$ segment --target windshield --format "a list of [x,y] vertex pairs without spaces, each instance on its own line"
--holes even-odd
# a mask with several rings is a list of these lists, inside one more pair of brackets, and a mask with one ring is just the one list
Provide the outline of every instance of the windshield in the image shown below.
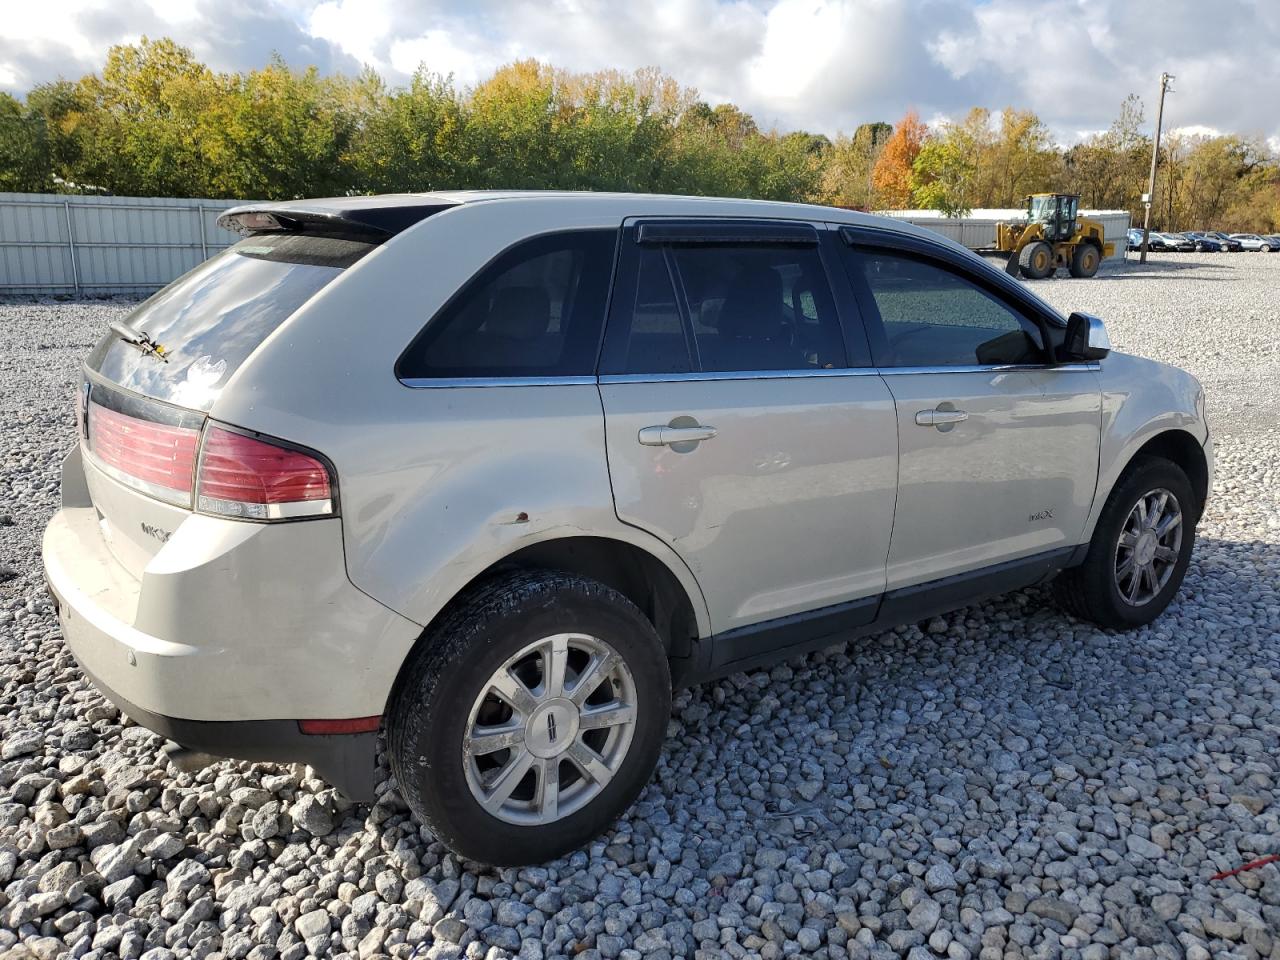
[[280,234],[248,237],[208,260],[146,300],[123,323],[162,349],[163,356],[139,349],[111,331],[104,336],[87,359],[87,366],[128,390],[190,408],[208,410],[227,381],[255,349],[294,312],[350,265],[374,248],[369,244],[336,238]]
[[1056,198],[1051,196],[1036,196],[1029,199],[1029,207],[1028,218],[1033,221],[1046,221],[1056,215],[1057,209]]

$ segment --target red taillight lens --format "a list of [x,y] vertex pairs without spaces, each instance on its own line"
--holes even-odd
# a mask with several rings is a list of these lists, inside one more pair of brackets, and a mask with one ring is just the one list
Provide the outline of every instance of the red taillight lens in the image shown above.
[[197,430],[130,417],[90,400],[88,404],[88,446],[91,453],[112,475],[122,482],[171,503],[189,505],[199,436]]
[[327,515],[334,513],[333,493],[329,471],[320,460],[303,452],[231,431],[210,423],[205,428],[196,488],[196,507],[201,512],[252,520],[268,520]]

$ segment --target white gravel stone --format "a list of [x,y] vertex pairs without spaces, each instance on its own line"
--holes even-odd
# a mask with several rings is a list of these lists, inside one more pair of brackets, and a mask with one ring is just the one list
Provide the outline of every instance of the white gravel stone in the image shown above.
[[1133,634],[1109,634],[1061,614],[1041,587],[677,694],[667,743],[654,781],[603,838],[565,859],[528,869],[492,870],[456,861],[390,797],[374,807],[353,806],[303,769],[223,762],[193,775],[172,772],[160,751],[163,743],[103,701],[66,651],[40,575],[39,536],[58,499],[58,463],[74,439],[72,401],[79,363],[108,320],[125,317],[131,305],[113,301],[0,303],[0,562],[17,576],[0,577],[0,955],[303,960],[304,956],[535,957],[743,957],[1066,957],[1269,956],[1280,938],[1280,871],[1271,866],[1217,882],[1210,875],[1280,848],[1280,491],[1280,255],[1168,255],[1085,282],[1062,278],[1030,285],[1057,306],[1104,316],[1116,347],[1185,366],[1204,381],[1218,450],[1215,489],[1183,590],[1164,618]]

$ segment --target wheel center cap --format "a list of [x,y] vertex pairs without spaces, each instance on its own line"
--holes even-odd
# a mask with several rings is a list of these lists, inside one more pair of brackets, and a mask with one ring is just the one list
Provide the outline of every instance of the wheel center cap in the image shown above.
[[548,759],[558,756],[566,751],[577,735],[580,722],[580,711],[573,702],[565,698],[557,698],[541,704],[530,716],[526,724],[525,739],[526,746],[533,755],[541,759]]
[[1158,540],[1153,530],[1147,530],[1140,535],[1134,550],[1135,563],[1142,566],[1148,565],[1154,558]]

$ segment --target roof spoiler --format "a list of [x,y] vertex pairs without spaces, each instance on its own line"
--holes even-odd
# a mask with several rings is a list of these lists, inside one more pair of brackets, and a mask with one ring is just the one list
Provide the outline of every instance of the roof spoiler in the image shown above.
[[419,197],[354,197],[325,200],[249,204],[229,209],[216,218],[218,226],[244,236],[278,233],[302,234],[352,240],[379,244],[453,203],[425,202]]

